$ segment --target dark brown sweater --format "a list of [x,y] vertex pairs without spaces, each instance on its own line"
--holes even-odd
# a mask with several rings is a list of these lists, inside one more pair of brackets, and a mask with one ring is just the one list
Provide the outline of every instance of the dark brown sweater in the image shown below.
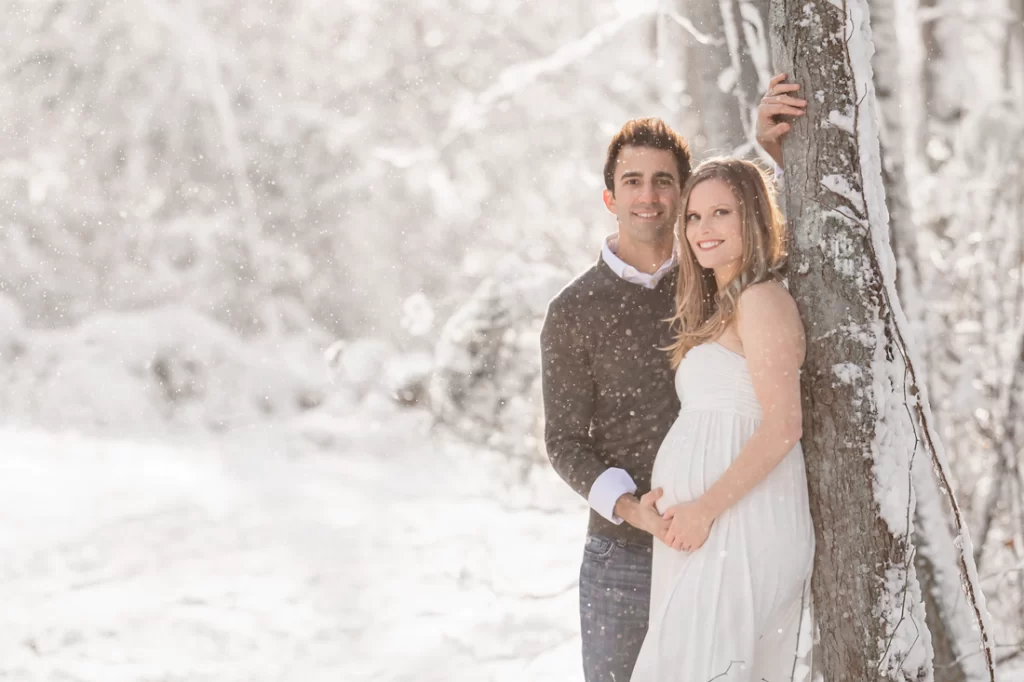
[[[649,490],[652,468],[659,446],[680,411],[667,352],[660,350],[671,342],[667,322],[673,311],[676,272],[665,275],[654,290],[623,280],[601,259],[567,286],[550,302],[541,335],[546,447],[553,469],[578,493],[586,499],[596,478],[610,467],[624,468],[636,482],[638,497]],[[652,536],[624,522],[616,526],[591,509],[589,532],[637,543],[650,545]]]

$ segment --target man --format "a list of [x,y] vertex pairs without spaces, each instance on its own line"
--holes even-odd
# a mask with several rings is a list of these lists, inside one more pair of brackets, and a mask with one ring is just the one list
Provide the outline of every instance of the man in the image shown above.
[[[579,583],[584,670],[586,682],[628,682],[647,629],[650,594],[652,537],[663,540],[668,526],[653,506],[662,492],[649,490],[653,458],[680,408],[665,348],[671,339],[666,319],[672,316],[677,273],[673,234],[679,212],[682,188],[690,173],[690,153],[686,141],[657,118],[629,120],[610,143],[604,169],[606,208],[617,217],[618,231],[605,242],[598,262],[562,290],[549,305],[541,337],[546,444],[552,467],[592,506]],[[781,138],[790,128],[775,117],[801,115],[806,102],[790,96],[799,86],[783,84],[785,74],[776,77],[758,109],[758,141],[781,167]]]

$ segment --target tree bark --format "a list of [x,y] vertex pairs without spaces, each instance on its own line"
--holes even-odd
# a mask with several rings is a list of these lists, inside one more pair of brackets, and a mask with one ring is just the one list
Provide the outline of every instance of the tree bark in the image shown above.
[[[775,69],[792,75],[809,102],[807,115],[797,120],[786,142],[785,212],[791,227],[790,285],[807,328],[807,356],[803,372],[804,445],[818,548],[812,585],[819,635],[814,659],[815,672],[831,682],[878,680],[932,680],[932,639],[925,621],[924,601],[914,564],[916,551],[912,539],[915,498],[913,475],[916,457],[931,459],[948,487],[948,466],[931,427],[926,388],[916,385],[912,352],[900,331],[907,325],[896,294],[894,257],[890,247],[870,59],[872,52],[866,0],[772,0],[770,18]],[[971,604],[977,603],[969,538],[954,500],[950,496],[959,535],[959,562],[971,589]],[[983,634],[982,607],[975,607]]]

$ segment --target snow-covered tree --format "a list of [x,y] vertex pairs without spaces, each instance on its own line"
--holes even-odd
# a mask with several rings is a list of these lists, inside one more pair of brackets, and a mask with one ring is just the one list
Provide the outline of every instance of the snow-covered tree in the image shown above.
[[[809,100],[808,115],[796,123],[786,147],[785,203],[793,240],[789,279],[807,328],[808,348],[804,374],[804,441],[818,544],[812,589],[819,630],[814,666],[829,680],[917,680],[933,678],[933,645],[915,562],[914,528],[946,528],[940,507],[932,499],[938,490],[917,484],[918,472],[936,469],[959,534],[952,557],[935,552],[933,557],[950,560],[934,569],[962,574],[977,630],[955,631],[955,637],[982,639],[971,653],[982,656],[988,679],[994,679],[987,614],[976,571],[967,528],[952,493],[948,463],[932,423],[926,385],[915,376],[916,351],[904,335],[907,325],[896,291],[896,264],[890,244],[871,63],[873,49],[866,0],[804,2],[772,1],[773,55],[777,69],[792,74]],[[940,518],[914,516],[926,508]],[[974,642],[957,641],[956,646],[968,649]]]
[[433,375],[430,384],[430,403],[435,414],[466,437],[514,457],[528,467],[543,458],[540,426],[541,410],[539,350],[540,331],[547,304],[569,278],[567,273],[543,264],[529,264],[511,256],[502,261],[492,274],[485,279],[445,325],[436,349]]

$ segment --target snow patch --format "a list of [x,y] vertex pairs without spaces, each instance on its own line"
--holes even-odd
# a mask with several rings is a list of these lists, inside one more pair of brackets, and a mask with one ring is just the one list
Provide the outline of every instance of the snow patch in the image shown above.
[[738,79],[737,70],[730,66],[722,70],[717,79],[717,86],[719,90],[724,93],[731,93],[735,87]]
[[827,121],[833,126],[853,136],[855,132],[854,118],[852,110],[844,113],[835,110],[831,110],[828,115]]
[[925,615],[918,581],[912,565],[908,567],[892,566],[886,572],[883,600],[876,615],[886,624],[886,634],[882,642],[883,657],[878,666],[885,679],[904,679],[907,671],[925,670],[931,667],[933,653],[929,637],[921,636]]
[[863,373],[860,367],[855,363],[836,363],[832,368],[834,375],[844,384],[852,384],[857,383],[863,379]]
[[847,179],[841,175],[834,174],[823,177],[821,181],[822,186],[846,200],[857,212],[859,216],[864,216],[864,200],[861,194],[852,186]]
[[0,372],[0,411],[12,420],[60,429],[75,428],[122,434],[134,434],[180,428],[222,430],[297,413],[322,403],[329,389],[329,377],[317,347],[322,339],[314,336],[279,336],[244,340],[216,321],[183,307],[171,306],[140,312],[95,314],[75,328],[56,330],[15,330],[15,336],[0,340]]

